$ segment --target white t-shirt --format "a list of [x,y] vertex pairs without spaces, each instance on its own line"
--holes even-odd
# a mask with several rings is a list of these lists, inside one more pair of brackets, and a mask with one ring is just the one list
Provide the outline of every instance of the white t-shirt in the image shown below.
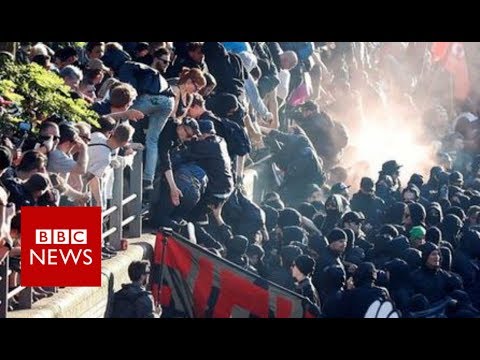
[[110,166],[112,149],[107,145],[107,139],[105,135],[99,132],[94,132],[91,137],[91,140],[88,146],[89,160],[87,171],[96,176],[101,178],[105,171],[109,164]]
[[89,157],[88,172],[96,176],[100,179],[103,203],[101,207],[106,208],[106,200],[112,198],[113,178],[113,170],[110,165],[114,152],[107,144],[107,139],[105,135],[99,132],[94,132],[91,137],[91,140],[88,147]]
[[279,78],[280,82],[277,88],[277,96],[281,99],[285,101],[289,93],[290,79],[291,76],[289,71],[287,70],[280,70],[279,73]]

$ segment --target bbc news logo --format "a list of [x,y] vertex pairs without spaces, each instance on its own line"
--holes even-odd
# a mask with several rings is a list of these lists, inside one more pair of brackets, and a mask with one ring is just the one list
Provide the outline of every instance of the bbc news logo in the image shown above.
[[[38,263],[44,265],[58,265],[59,262],[66,265],[72,262],[76,265],[78,264],[81,258],[83,258],[82,262],[84,265],[88,265],[92,264],[92,249],[83,249],[70,247],[50,248],[43,247],[40,251],[35,251],[35,249],[30,249],[30,264]],[[76,245],[87,244],[87,229],[74,229],[70,230],[66,229],[42,229],[40,230],[36,230],[36,245]]]
[[21,233],[22,237],[21,256],[21,263],[22,271],[21,286],[101,286],[101,256],[102,222],[101,209],[97,207],[22,207],[22,216]]

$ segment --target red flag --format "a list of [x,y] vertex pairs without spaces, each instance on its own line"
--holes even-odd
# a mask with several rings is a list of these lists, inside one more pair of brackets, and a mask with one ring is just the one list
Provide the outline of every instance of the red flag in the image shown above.
[[454,97],[460,100],[464,100],[468,97],[470,90],[470,82],[468,72],[468,70],[463,43],[459,42],[434,42],[431,49],[433,61],[437,62],[439,61],[448,72],[452,75],[454,84]]
[[432,56],[432,61],[437,62],[443,59],[444,59],[451,44],[450,42],[433,42],[431,50]]
[[164,234],[158,233],[154,253],[154,262],[152,276],[152,292],[155,300],[162,305],[164,317],[192,317],[199,318],[210,317],[217,318],[240,317],[280,318],[301,317],[308,318],[320,316],[318,308],[305,298],[266,280],[210,253],[177,234],[167,237],[167,242],[164,246]]

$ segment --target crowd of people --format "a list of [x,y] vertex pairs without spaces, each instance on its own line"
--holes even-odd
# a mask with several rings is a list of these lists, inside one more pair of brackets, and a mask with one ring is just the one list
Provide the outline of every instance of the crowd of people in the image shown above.
[[[79,48],[69,44],[47,43],[21,43],[14,60],[25,64],[34,63],[58,74],[70,89],[70,97],[85,99],[99,116],[99,129],[53,115],[38,123],[20,143],[3,137],[0,149],[0,214],[2,222],[0,236],[17,276],[11,283],[19,282],[20,206],[109,206],[115,158],[145,147],[143,185],[151,228],[167,227],[186,234],[188,222],[194,224],[196,244],[260,276],[310,299],[325,317],[362,317],[375,299],[390,300],[404,317],[413,317],[451,298],[441,316],[456,317],[480,317],[480,119],[480,97],[473,88],[468,98],[461,101],[452,97],[451,83],[441,66],[432,60],[428,43],[221,42],[90,42]],[[369,159],[358,158],[358,134],[372,123],[393,124],[400,119],[402,126],[398,133],[416,131],[414,142],[434,144],[434,152],[413,155],[428,157],[428,170],[424,167],[406,175],[398,158],[383,158],[381,168],[375,169]],[[260,175],[256,185],[263,197],[256,203],[246,196],[244,179],[247,166],[254,166]],[[104,260],[114,256],[117,250],[105,243],[102,249]],[[140,291],[146,279],[137,274],[132,277],[141,285],[124,288]],[[36,298],[51,295],[45,289],[35,288]],[[375,158],[381,158],[382,149],[376,149]],[[407,149],[395,149],[399,154]]]

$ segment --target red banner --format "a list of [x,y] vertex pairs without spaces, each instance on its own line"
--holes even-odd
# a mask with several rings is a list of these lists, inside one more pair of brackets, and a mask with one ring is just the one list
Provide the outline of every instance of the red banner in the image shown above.
[[159,232],[156,240],[152,278],[152,292],[156,302],[161,303],[164,317],[221,318],[252,317],[257,318],[284,318],[319,317],[318,309],[307,299],[241,268],[230,262],[216,256],[176,234],[172,236],[165,236]]
[[444,68],[446,70],[452,75],[454,86],[453,92],[456,99],[465,100],[468,96],[470,92],[470,83],[464,47],[462,42],[433,42],[431,50],[433,62],[440,62]]

